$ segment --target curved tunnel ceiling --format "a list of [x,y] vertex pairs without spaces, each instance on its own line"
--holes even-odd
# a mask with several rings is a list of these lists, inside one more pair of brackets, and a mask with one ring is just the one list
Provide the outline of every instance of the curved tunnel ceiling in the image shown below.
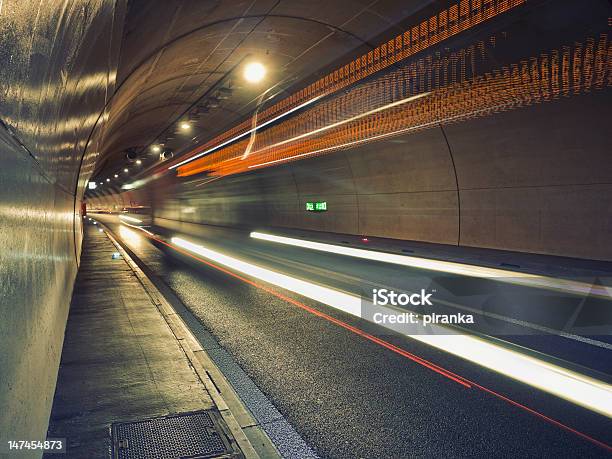
[[[609,2],[595,2],[586,10],[571,0],[455,0],[422,3],[389,19],[393,3],[375,2],[350,15],[344,2],[331,2],[330,8],[307,8],[333,18],[333,25],[323,25],[320,18],[303,14],[297,2],[270,3],[268,12],[253,10],[257,2],[239,16],[219,3],[205,19],[186,18],[184,7],[163,15],[171,24],[163,29],[132,2],[123,43],[117,90],[106,126],[95,134],[104,141],[91,142],[111,161],[98,164],[93,180],[110,180],[87,197],[110,196],[118,202],[155,202],[156,217],[226,225],[265,225],[410,240],[608,260],[609,137],[604,126],[610,94]],[[247,56],[265,63],[270,72],[262,85],[246,85],[238,72],[230,74],[231,95],[190,121],[192,129],[178,130],[180,116],[220,81],[228,88],[224,76]],[[316,221],[300,212],[306,202],[320,196],[337,210]],[[183,216],[174,204],[195,198],[202,214]],[[130,148],[142,153],[143,168],[126,167],[125,151]],[[177,153],[171,161],[159,161],[159,153],[145,147],[153,142]],[[273,97],[251,117],[260,95],[271,87]],[[144,44],[136,38],[149,33],[155,38]],[[125,190],[137,190],[142,196],[121,196]],[[325,159],[317,156],[344,150]],[[568,220],[577,224],[557,229]],[[257,120],[257,135],[250,135]]]
[[[145,147],[161,138],[171,150],[178,152],[206,141],[240,121],[255,109],[259,98],[267,91],[266,99],[273,97],[275,102],[288,94],[290,90],[313,81],[345,56],[346,60],[373,47],[370,40],[377,44],[381,35],[393,36],[403,32],[402,21],[441,3],[423,0],[409,3],[385,0],[308,1],[253,0],[249,1],[177,1],[155,2],[136,0],[129,2],[117,77],[117,89],[110,105],[94,179],[103,179],[121,171],[126,164],[126,151],[133,150],[145,161],[153,162],[159,154],[151,154]],[[173,129],[183,113],[200,98],[220,86],[231,87],[231,97],[220,101],[217,107],[205,109],[193,122],[189,133],[175,133]],[[247,84],[232,67],[249,59],[261,61],[267,68],[265,80],[258,84]]]

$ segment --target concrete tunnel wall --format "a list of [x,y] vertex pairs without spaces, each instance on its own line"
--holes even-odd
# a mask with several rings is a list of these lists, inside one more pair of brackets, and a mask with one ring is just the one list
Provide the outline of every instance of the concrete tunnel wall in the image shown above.
[[[128,194],[107,196],[108,202],[152,202],[157,224],[179,231],[193,232],[193,227],[180,222],[247,227],[280,227],[374,236],[407,240],[604,260],[612,260],[612,246],[609,242],[612,231],[612,162],[608,159],[612,147],[606,124],[606,113],[612,99],[607,90],[433,128],[312,159],[219,180],[203,186],[171,180]],[[320,213],[305,212],[305,201],[324,200],[328,202],[329,211]]]
[[[612,207],[610,140],[607,129],[610,88],[602,91],[427,130],[309,160],[224,179],[201,187],[171,179],[131,193],[108,197],[121,206],[134,202],[153,205],[157,223],[190,232],[189,223],[253,227],[278,227],[357,234],[449,244],[612,260],[610,240]],[[80,202],[83,190],[110,135],[105,138],[106,107],[114,89],[126,2],[105,0],[53,0],[38,2],[3,1],[0,16],[0,206],[0,299],[0,438],[42,438],[45,433],[54,390],[69,302],[80,256],[81,233]],[[329,213],[308,213],[303,209],[306,200],[327,200]]]
[[[0,12],[0,245],[0,428],[0,441],[45,439],[53,399],[69,305],[80,256],[81,236],[80,204],[84,186],[92,171],[102,131],[90,136],[94,127],[101,127],[99,116],[113,89],[118,53],[117,37],[121,37],[123,3],[109,0],[75,1],[32,2],[5,1]],[[39,457],[42,452],[28,451],[21,456]]]

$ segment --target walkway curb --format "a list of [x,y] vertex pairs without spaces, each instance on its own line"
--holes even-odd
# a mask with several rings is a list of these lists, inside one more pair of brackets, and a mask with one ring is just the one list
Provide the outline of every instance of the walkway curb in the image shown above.
[[104,224],[105,232],[136,276],[168,325],[197,375],[206,388],[239,447],[246,459],[275,458],[282,457],[268,436],[242,402],[228,381],[220,370],[210,358],[197,339],[171,304],[137,264],[128,252],[117,240],[110,229]]

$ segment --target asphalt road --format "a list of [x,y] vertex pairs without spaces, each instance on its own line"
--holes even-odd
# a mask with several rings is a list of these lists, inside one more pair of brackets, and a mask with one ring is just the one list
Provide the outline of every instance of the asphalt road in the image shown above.
[[[272,289],[304,305],[306,309],[148,238],[141,231],[121,230],[116,216],[95,216],[105,222],[118,237],[180,300],[233,358],[319,456],[333,458],[468,457],[605,457],[611,452],[580,436],[585,434],[601,442],[612,445],[612,424],[609,419],[411,339],[389,333],[365,321],[278,288]],[[208,242],[240,258],[257,260],[291,275],[351,292],[363,293],[365,282],[377,283],[407,277],[420,284],[432,273],[406,269],[398,276],[398,268],[380,263],[349,260],[344,257],[266,243],[252,243],[230,234]],[[565,339],[573,350],[558,352],[555,357],[576,361],[576,356],[588,354],[588,358],[576,363],[601,371],[609,370],[610,350],[590,345]],[[468,387],[390,348],[394,346],[477,383]],[[534,340],[536,345],[554,350],[561,346],[525,334],[522,338]],[[437,285],[457,285],[456,276],[438,276]],[[382,337],[389,346],[364,338],[360,330]],[[469,288],[490,291],[493,286],[472,280]],[[321,317],[312,311],[321,311],[330,317]]]

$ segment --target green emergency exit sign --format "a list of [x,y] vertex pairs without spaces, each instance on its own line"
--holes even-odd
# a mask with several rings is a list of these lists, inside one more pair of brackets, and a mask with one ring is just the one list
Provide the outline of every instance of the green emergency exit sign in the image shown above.
[[306,210],[316,212],[327,211],[327,202],[325,201],[320,201],[318,202],[306,202]]

